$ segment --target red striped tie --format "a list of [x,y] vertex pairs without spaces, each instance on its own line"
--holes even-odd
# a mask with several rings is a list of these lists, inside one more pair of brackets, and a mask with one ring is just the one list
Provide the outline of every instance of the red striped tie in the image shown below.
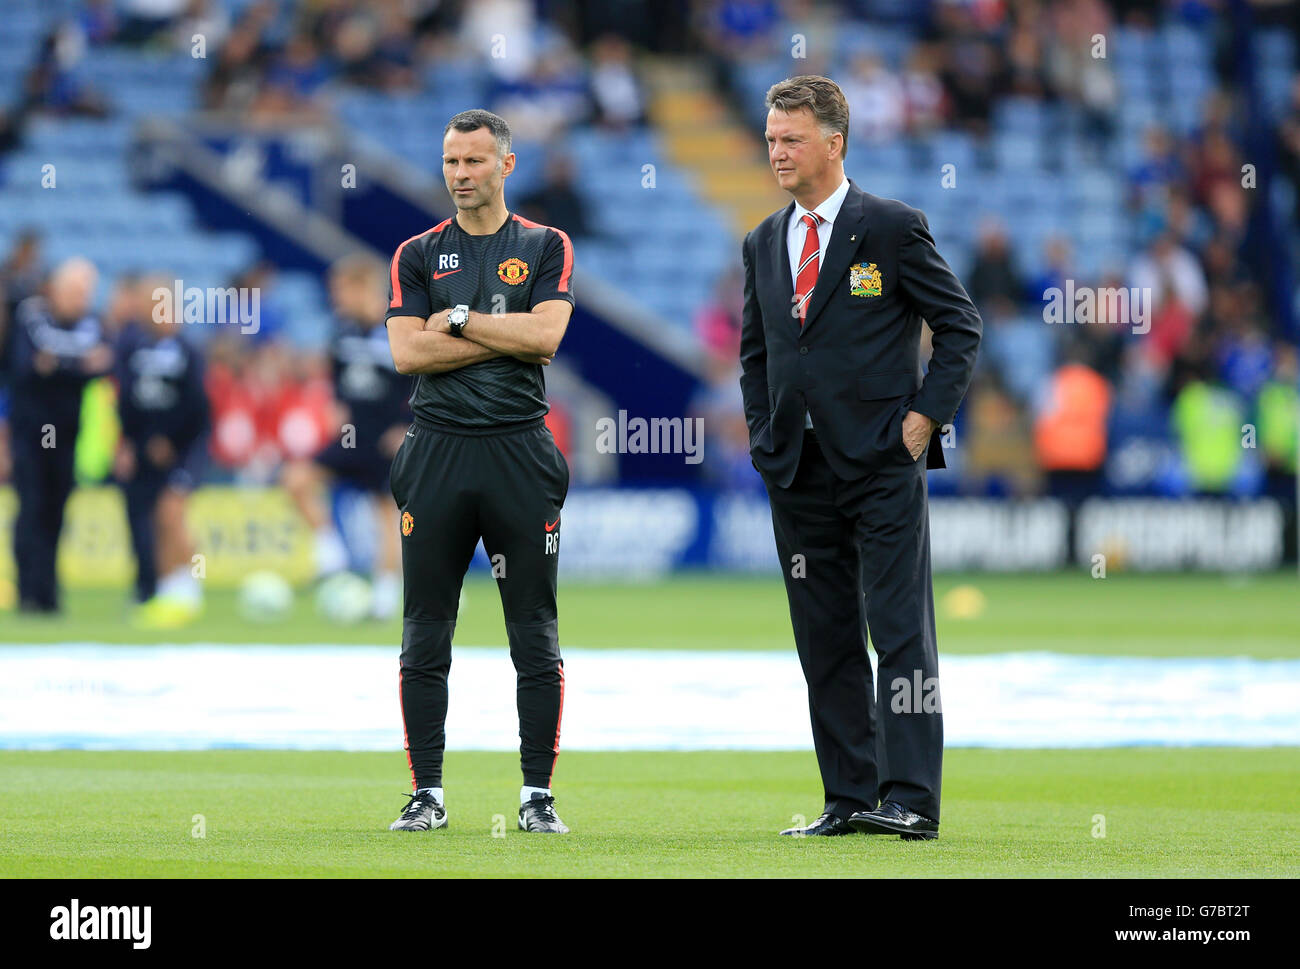
[[819,268],[819,237],[817,227],[823,219],[814,213],[803,215],[802,220],[807,226],[806,236],[797,271],[795,292],[798,299],[798,316],[801,328],[804,324],[807,304],[816,284]]

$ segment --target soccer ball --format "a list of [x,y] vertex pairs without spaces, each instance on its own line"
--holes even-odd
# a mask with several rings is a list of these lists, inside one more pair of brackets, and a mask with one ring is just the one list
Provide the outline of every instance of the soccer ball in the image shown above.
[[370,584],[362,577],[350,572],[340,572],[325,579],[320,583],[316,596],[316,609],[321,616],[334,623],[349,624],[360,622],[369,615],[372,605],[372,594]]
[[270,622],[284,619],[291,609],[294,595],[292,588],[282,576],[272,571],[257,571],[248,575],[240,585],[238,597],[239,612],[247,620],[258,622]]

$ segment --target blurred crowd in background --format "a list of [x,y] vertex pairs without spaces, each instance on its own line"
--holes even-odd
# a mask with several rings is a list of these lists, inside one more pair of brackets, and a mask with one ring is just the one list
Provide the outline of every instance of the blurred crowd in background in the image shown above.
[[[10,72],[16,87],[0,117],[0,152],[19,148],[33,118],[111,117],[115,94],[85,79],[77,65],[94,48],[188,50],[200,34],[208,46],[196,107],[265,126],[315,118],[350,123],[340,104],[348,91],[397,100],[433,87],[449,106],[462,96],[445,63],[492,47],[504,30],[529,56],[481,57],[471,102],[506,115],[520,140],[545,146],[511,208],[572,235],[578,267],[619,288],[601,254],[618,247],[588,174],[563,147],[590,130],[628,139],[656,136],[644,66],[651,58],[688,57],[704,65],[715,93],[748,127],[761,158],[762,88],[792,73],[827,73],[843,85],[854,127],[845,170],[866,190],[884,194],[914,162],[939,189],[946,144],[971,153],[963,184],[980,197],[984,169],[1008,182],[1000,159],[1023,148],[1044,156],[1031,175],[1066,195],[1081,173],[1106,171],[1120,180],[1121,194],[1083,197],[1077,221],[1105,221],[1094,237],[1032,225],[1034,211],[987,196],[986,203],[934,211],[924,198],[898,195],[928,212],[939,243],[981,311],[986,333],[973,386],[955,428],[956,469],[939,488],[966,494],[1083,496],[1111,492],[1295,496],[1300,374],[1296,351],[1297,235],[1300,213],[1300,84],[1295,55],[1300,18],[1293,3],[1246,4],[1271,54],[1246,52],[1225,3],[948,0],[916,4],[894,0],[577,3],[312,0],[291,4],[205,0],[90,0],[65,9],[44,34],[35,60]],[[326,336],[305,341],[294,331],[294,307],[279,298],[277,267],[258,258],[225,283],[260,290],[260,328],[255,336],[220,335],[204,345],[212,422],[209,475],[216,480],[272,481],[281,462],[313,455],[337,434]],[[703,367],[695,406],[709,436],[700,479],[726,488],[762,488],[750,467],[737,381],[740,314],[739,237],[732,234],[690,301],[665,311],[690,329]],[[10,332],[21,301],[40,292],[52,267],[40,223],[9,233],[0,270],[0,331]],[[1066,288],[1150,292],[1144,323],[1100,317],[1089,323],[1050,323],[1045,292]],[[150,264],[103,280],[93,307],[110,337],[149,315],[141,279],[174,275],[169,266]],[[1164,110],[1182,69],[1171,40],[1190,37],[1205,56],[1190,110]],[[1252,179],[1264,176],[1289,205],[1281,228],[1268,229]],[[1125,67],[1124,56],[1159,45],[1169,79]],[[561,394],[553,421],[563,447],[579,447]],[[1096,35],[1112,39],[1108,56],[1092,53]],[[791,60],[793,36],[806,40],[807,56]],[[423,119],[436,144],[444,118]],[[107,477],[111,461],[78,470]]]

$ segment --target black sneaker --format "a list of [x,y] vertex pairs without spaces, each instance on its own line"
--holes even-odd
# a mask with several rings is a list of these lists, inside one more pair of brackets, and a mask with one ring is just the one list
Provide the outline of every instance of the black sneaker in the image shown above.
[[528,832],[555,833],[569,833],[569,829],[558,817],[554,809],[554,796],[533,793],[530,800],[519,808],[519,829]]
[[390,825],[389,830],[396,831],[426,831],[447,827],[448,821],[446,809],[428,793],[405,794],[410,800],[398,819]]

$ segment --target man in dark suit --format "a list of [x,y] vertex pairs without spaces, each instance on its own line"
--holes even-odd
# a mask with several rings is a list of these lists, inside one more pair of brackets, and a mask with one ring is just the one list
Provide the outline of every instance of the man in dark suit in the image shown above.
[[[941,429],[952,421],[970,381],[982,330],[980,316],[958,280],[937,252],[923,213],[900,202],[866,194],[843,175],[849,107],[834,81],[806,75],[775,84],[766,95],[768,155],[778,182],[794,199],[751,231],[742,244],[745,280],[740,377],[753,461],[767,487],[798,653],[807,682],[814,743],[824,787],[824,812],[813,824],[783,831],[785,835],[899,834],[908,839],[937,838],[943,738],[930,564],[926,469],[945,467]],[[919,350],[924,319],[933,331],[933,355],[923,376]],[[878,701],[867,653],[868,628],[878,659]]]

